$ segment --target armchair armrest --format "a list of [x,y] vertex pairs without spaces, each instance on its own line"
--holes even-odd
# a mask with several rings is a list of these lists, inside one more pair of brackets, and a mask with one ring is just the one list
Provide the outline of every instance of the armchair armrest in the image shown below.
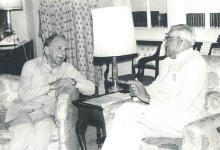
[[206,96],[205,103],[204,107],[206,111],[205,111],[207,115],[211,115],[215,114],[220,113],[220,93],[217,91],[210,91],[206,93]]
[[213,115],[200,119],[185,126],[183,134],[184,140],[183,138],[183,143],[182,150],[187,150],[191,149],[195,150],[208,149],[220,149],[219,141],[220,137],[220,135],[217,130],[217,129],[220,125],[220,113]]
[[[144,65],[148,62],[152,61],[156,61],[157,59],[156,57],[158,56],[153,55],[151,56],[141,58],[138,62],[138,67],[143,67],[144,69]],[[159,61],[159,56],[158,58]]]
[[145,64],[148,62],[153,61],[155,61],[155,67],[153,66],[151,67],[156,68],[159,66],[159,56],[157,59],[155,55],[153,55],[151,56],[141,58],[138,62],[138,65],[136,66],[138,69],[136,76],[138,79],[138,80],[142,82],[142,79],[144,75]]
[[57,103],[56,118],[56,122],[58,127],[58,131],[60,146],[59,150],[69,150],[74,149],[74,146],[78,145],[74,143],[75,135],[75,124],[77,117],[77,111],[76,107],[72,105],[72,101],[77,100],[79,97],[79,91],[73,86],[69,86],[71,87],[67,87],[59,94]]

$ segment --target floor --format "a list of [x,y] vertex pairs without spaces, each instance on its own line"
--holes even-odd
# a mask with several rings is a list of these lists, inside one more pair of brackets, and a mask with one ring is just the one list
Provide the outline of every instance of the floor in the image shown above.
[[96,143],[96,137],[97,139],[96,134],[96,128],[91,126],[88,126],[86,133],[86,137],[87,149],[90,150],[101,150],[99,149],[98,149],[98,145]]

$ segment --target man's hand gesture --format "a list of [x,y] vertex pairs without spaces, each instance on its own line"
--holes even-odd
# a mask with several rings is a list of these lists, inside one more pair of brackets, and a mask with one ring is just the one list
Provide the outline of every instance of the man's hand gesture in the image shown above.
[[50,83],[49,84],[50,90],[56,90],[57,92],[58,95],[65,87],[73,85],[71,86],[75,86],[77,82],[76,81],[76,80],[68,78],[61,78],[59,79],[54,81]]
[[142,83],[138,82],[140,81],[131,80],[130,82],[129,80],[129,89],[131,97],[136,97],[143,102],[149,104],[150,100],[150,96],[147,92],[145,88]]

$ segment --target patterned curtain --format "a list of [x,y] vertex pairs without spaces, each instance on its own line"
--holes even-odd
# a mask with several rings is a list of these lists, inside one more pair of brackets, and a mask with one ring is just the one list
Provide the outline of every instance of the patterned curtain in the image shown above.
[[67,40],[67,46],[68,50],[67,55],[67,62],[71,63],[86,77],[97,85],[101,78],[102,71],[100,66],[94,66],[93,59],[93,39],[92,24],[91,9],[98,7],[98,0],[41,0],[39,8],[39,19],[40,24],[39,29],[40,33],[39,34],[43,41],[54,32],[61,33],[66,36]]

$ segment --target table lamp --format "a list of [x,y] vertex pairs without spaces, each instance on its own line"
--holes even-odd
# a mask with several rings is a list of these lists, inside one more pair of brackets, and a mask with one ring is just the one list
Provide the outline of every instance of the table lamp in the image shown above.
[[8,35],[11,35],[13,32],[11,24],[11,17],[10,12],[13,10],[19,10],[23,9],[22,0],[0,0],[0,10],[6,10],[7,12],[7,29],[4,31],[7,32]]
[[94,45],[94,51],[93,56],[96,57],[111,57],[113,58],[112,67],[112,76],[113,86],[110,90],[111,92],[115,92],[119,91],[118,80],[118,76],[117,57],[137,53],[136,43],[133,22],[132,17],[132,13],[130,8],[126,6],[122,6],[118,7],[109,7],[93,9],[92,12],[93,27]]

